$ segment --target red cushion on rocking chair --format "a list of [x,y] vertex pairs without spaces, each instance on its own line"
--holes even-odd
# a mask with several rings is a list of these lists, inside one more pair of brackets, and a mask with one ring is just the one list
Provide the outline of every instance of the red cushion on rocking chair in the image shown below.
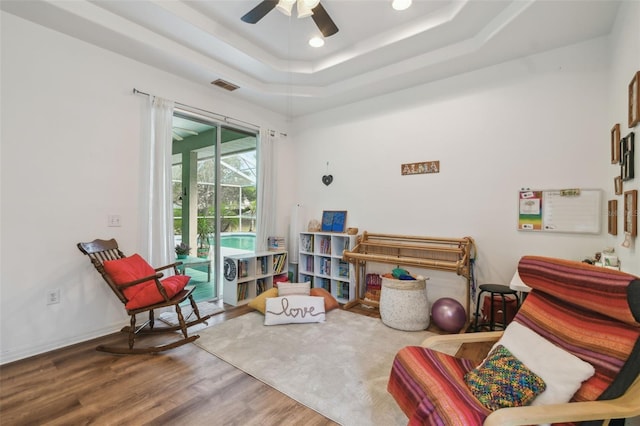
[[[148,306],[164,301],[154,282],[147,282],[140,285],[145,287],[140,291],[131,299],[125,305],[126,309],[130,310]],[[164,279],[160,281],[166,292],[168,297],[171,298],[184,289],[190,278],[189,276],[181,275],[176,275]]]
[[[121,285],[148,276],[156,275],[155,269],[148,264],[141,256],[135,254],[131,256],[121,259],[105,261],[103,265],[106,272],[112,278],[116,285]],[[128,300],[125,307],[130,310],[152,305],[164,301],[153,279],[123,290],[124,295]],[[184,289],[190,278],[189,276],[180,275],[176,275],[161,280],[161,283],[170,299],[172,297]]]

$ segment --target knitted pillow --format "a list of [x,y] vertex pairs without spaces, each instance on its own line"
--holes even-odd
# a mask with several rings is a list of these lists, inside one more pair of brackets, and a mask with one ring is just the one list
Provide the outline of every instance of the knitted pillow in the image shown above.
[[518,322],[514,321],[509,324],[500,339],[494,346],[502,345],[510,351],[512,355],[522,362],[533,372],[543,379],[546,385],[546,390],[539,395],[531,405],[540,405],[557,404],[569,402],[572,397],[584,382],[594,375],[595,371],[593,366],[574,355],[548,341],[544,338]]
[[536,396],[545,390],[546,386],[544,381],[510,353],[508,349],[500,345],[494,349],[483,363],[465,375],[465,381],[473,394],[484,406],[491,410],[495,410],[506,407],[524,406],[530,404]]

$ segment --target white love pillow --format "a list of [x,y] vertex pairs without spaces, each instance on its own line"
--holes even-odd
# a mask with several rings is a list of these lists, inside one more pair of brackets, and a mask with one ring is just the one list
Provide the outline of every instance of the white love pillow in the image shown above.
[[324,322],[325,318],[324,297],[296,295],[285,296],[266,299],[266,305],[264,325],[274,325],[294,323],[301,323]]

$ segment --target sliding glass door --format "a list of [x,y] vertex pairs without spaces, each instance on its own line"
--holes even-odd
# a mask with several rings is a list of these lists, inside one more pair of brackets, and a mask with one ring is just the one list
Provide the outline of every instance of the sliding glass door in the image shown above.
[[220,276],[212,271],[220,271],[221,259],[224,255],[255,250],[256,192],[256,158],[257,137],[255,132],[223,125],[212,120],[185,112],[175,112],[173,124],[173,180],[172,191],[174,206],[174,232],[176,244],[184,243],[190,247],[189,257],[182,260],[186,267],[186,274],[192,276],[191,283],[196,285],[195,297],[198,301],[211,300],[220,297]]

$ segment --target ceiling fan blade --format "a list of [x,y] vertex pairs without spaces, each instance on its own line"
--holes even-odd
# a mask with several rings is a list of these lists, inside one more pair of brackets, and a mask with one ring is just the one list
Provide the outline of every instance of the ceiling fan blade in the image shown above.
[[264,0],[255,7],[241,18],[242,21],[247,23],[254,24],[256,23],[269,13],[271,10],[275,8],[278,3],[278,0]]
[[312,9],[313,13],[312,18],[325,38],[328,37],[338,32],[338,28],[320,2],[316,7]]

